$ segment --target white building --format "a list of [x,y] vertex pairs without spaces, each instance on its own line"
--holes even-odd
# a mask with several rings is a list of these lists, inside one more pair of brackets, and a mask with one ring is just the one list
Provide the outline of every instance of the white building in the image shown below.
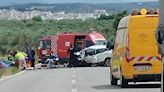
[[95,12],[93,13],[67,13],[63,12],[53,13],[50,11],[45,12],[41,11],[35,11],[37,10],[31,11],[18,11],[14,9],[9,10],[3,9],[1,10],[0,11],[0,19],[7,19],[9,20],[14,19],[18,20],[25,19],[31,19],[36,16],[41,16],[43,20],[50,19],[58,20],[67,19],[81,19],[85,20],[89,18],[97,18],[101,16],[99,15],[105,14],[109,14],[105,12],[107,11],[105,10],[95,10]]

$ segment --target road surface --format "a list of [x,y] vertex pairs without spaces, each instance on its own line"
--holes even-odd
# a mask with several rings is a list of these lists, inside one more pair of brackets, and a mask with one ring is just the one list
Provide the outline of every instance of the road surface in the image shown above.
[[118,86],[111,86],[109,82],[110,78],[109,70],[108,68],[100,67],[93,67],[91,68],[71,68],[51,69],[44,69],[32,71],[27,71],[22,74],[11,78],[0,82],[0,92],[160,92],[160,90],[159,85],[148,84],[136,85],[130,85],[129,88],[121,88]]

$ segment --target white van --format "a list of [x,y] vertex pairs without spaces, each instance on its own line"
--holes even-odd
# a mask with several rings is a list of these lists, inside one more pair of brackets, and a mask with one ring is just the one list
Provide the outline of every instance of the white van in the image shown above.
[[91,46],[87,48],[86,48],[79,52],[80,54],[80,58],[79,56],[78,60],[83,61],[84,61],[89,64],[98,64],[102,63],[104,65],[102,66],[107,66],[108,65],[107,61],[109,61],[109,58],[110,60],[112,54],[112,50],[108,50],[105,45],[93,45],[95,46]]

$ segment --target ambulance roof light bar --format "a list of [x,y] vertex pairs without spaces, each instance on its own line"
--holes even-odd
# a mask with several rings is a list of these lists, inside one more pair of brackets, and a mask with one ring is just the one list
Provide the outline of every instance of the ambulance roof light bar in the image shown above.
[[150,9],[148,10],[144,8],[143,8],[139,11],[138,9],[134,9],[131,14],[132,16],[139,15],[148,15],[159,14],[159,10],[158,8],[156,12],[154,9]]

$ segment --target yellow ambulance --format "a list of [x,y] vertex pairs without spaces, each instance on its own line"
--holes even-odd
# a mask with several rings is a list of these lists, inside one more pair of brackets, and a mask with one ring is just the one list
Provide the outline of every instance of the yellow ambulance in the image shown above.
[[156,11],[150,10],[149,12],[145,9],[141,9],[140,13],[136,10],[129,16],[125,17],[120,20],[116,34],[116,37],[113,52],[112,58],[110,63],[111,65],[110,69],[111,77],[111,84],[113,85],[117,85],[117,81],[120,80],[120,86],[123,88],[128,86],[128,82],[141,82],[156,81],[160,81],[161,77],[161,70],[162,66],[161,57],[159,53],[158,52],[158,43],[157,43],[155,38],[155,34],[159,20],[159,16]]

